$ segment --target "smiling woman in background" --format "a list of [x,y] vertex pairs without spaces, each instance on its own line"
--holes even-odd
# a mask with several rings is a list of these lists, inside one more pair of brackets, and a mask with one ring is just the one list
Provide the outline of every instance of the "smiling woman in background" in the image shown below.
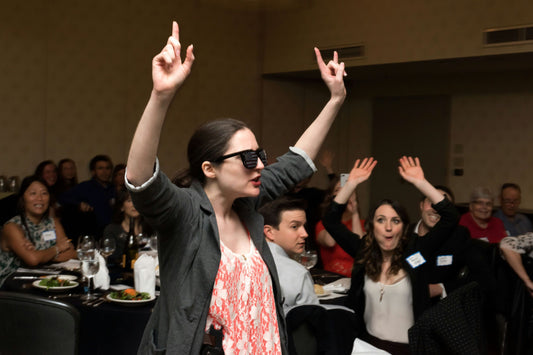
[[479,239],[491,243],[498,243],[507,236],[503,223],[500,219],[492,216],[493,208],[493,202],[494,198],[492,193],[487,187],[477,187],[472,192],[470,196],[469,211],[461,216],[459,224],[467,228],[470,232],[471,237],[474,239]]
[[35,266],[48,263],[65,261],[76,257],[76,252],[64,233],[63,228],[58,219],[49,216],[49,210],[50,196],[48,187],[45,182],[34,176],[24,178],[21,185],[19,201],[19,214],[8,221],[4,226],[2,232],[0,256],[0,285],[4,283],[5,278],[19,267],[24,266]]

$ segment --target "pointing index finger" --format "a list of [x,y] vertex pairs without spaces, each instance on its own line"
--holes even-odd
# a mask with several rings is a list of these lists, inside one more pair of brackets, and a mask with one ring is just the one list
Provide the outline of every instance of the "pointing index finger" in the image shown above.
[[172,28],[172,36],[176,38],[179,42],[179,27],[177,22],[175,21],[173,21]]

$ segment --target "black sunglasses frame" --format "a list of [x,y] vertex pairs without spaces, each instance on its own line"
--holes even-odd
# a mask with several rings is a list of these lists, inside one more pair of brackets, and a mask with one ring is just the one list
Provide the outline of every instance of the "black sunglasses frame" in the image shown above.
[[263,148],[258,148],[257,150],[253,150],[249,149],[229,154],[220,157],[215,160],[215,162],[221,162],[226,159],[239,155],[243,164],[245,168],[249,169],[253,169],[257,167],[257,161],[259,157],[265,167],[268,163],[267,159],[266,152]]

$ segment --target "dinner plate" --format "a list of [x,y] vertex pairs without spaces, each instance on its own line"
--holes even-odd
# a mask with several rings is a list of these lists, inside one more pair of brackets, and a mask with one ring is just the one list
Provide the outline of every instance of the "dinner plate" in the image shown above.
[[326,297],[327,296],[331,295],[332,292],[328,291],[329,290],[324,290],[323,293],[319,294],[316,294],[318,298]]
[[59,291],[71,289],[76,287],[80,284],[78,282],[74,281],[70,281],[71,283],[72,284],[68,286],[52,287],[45,286],[38,284],[43,280],[37,280],[32,283],[32,284],[34,287],[42,289],[49,291]]
[[112,302],[119,303],[119,304],[131,306],[143,304],[153,301],[156,297],[155,296],[151,296],[149,299],[141,300],[124,300],[112,298],[110,294],[108,294],[107,296],[106,294],[106,299]]

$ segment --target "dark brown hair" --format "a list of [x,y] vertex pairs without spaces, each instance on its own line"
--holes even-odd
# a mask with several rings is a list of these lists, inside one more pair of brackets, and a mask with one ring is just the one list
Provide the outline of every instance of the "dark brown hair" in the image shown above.
[[203,162],[208,161],[216,165],[215,160],[224,155],[228,147],[228,143],[235,133],[248,127],[243,121],[227,118],[208,122],[202,125],[195,131],[188,144],[187,155],[190,168],[179,171],[173,179],[173,182],[180,187],[187,187],[191,185],[192,180],[198,180],[203,186],[205,183],[205,176],[202,170],[202,166]]
[[397,246],[393,251],[391,262],[391,266],[388,273],[394,275],[399,272],[403,265],[403,254],[408,242],[407,233],[409,222],[409,218],[405,209],[398,201],[394,201],[387,199],[383,199],[376,204],[370,211],[366,223],[365,228],[368,232],[363,241],[362,257],[356,263],[365,265],[365,272],[368,277],[374,281],[377,282],[381,273],[383,259],[381,250],[375,238],[374,231],[374,225],[373,221],[375,216],[376,210],[383,205],[389,205],[398,215],[403,224],[402,233]]

